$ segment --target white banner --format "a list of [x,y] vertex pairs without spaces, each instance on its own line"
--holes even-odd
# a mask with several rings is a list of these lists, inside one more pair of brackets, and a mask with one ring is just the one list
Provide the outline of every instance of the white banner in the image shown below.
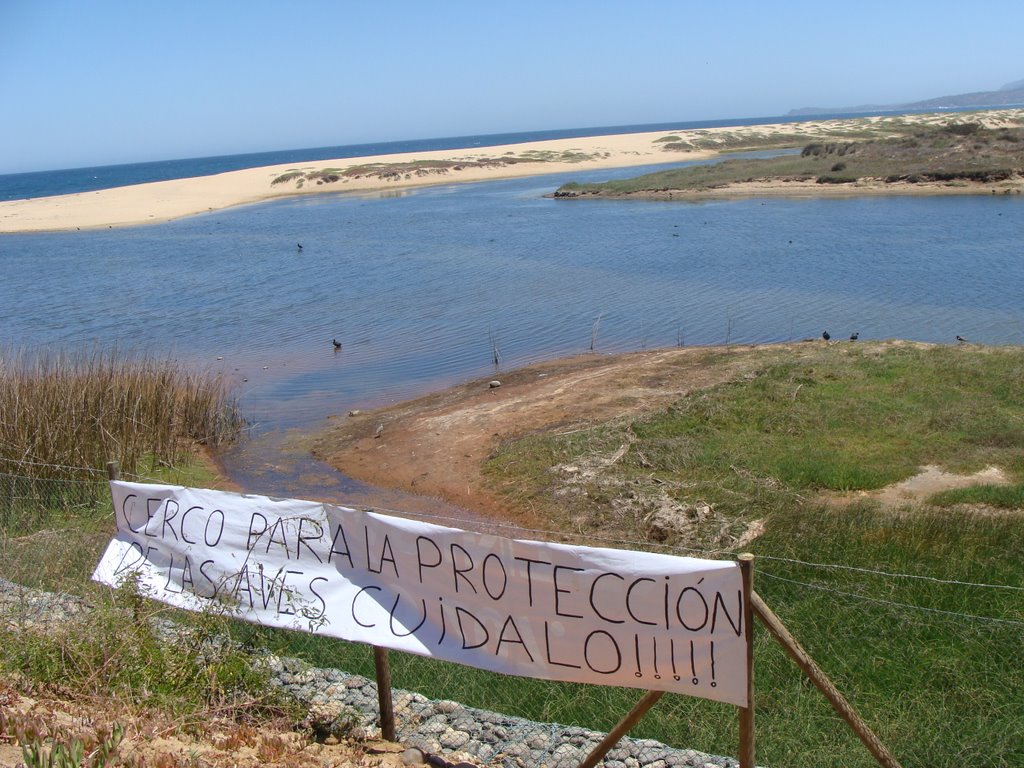
[[746,660],[741,575],[736,563],[637,552],[508,539],[319,503],[169,486],[111,482],[117,531],[92,577],[113,587],[133,577],[149,597],[189,610],[225,609],[250,622],[317,633],[451,661],[498,672],[535,678],[663,690],[746,706]]

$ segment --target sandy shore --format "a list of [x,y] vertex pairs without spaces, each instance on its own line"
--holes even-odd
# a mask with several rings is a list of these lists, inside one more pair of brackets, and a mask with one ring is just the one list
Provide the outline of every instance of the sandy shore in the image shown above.
[[[678,153],[665,151],[657,140],[667,134],[657,132],[556,140],[491,147],[350,158],[252,168],[203,177],[163,181],[69,195],[0,202],[0,233],[52,231],[129,226],[167,221],[191,215],[290,196],[331,192],[367,192],[463,182],[470,182],[606,168],[637,166],[714,156],[714,151]],[[318,184],[310,181],[298,189],[295,182],[273,184],[274,179],[295,169],[307,173],[327,170],[338,174],[370,164],[438,163],[452,162],[458,166],[435,172],[409,172],[381,177],[373,173],[357,176],[344,176],[335,182]],[[570,153],[572,159],[561,159],[564,153]]]
[[[0,233],[32,232],[121,227],[161,222],[201,213],[289,196],[341,191],[363,192],[622,167],[640,166],[713,157],[718,147],[778,145],[789,137],[789,143],[798,147],[801,140],[845,136],[866,131],[878,136],[909,124],[931,125],[971,119],[993,127],[1024,124],[1024,110],[994,110],[981,113],[875,117],[586,137],[488,147],[340,159],[246,169],[210,176],[157,182],[77,194],[0,202]],[[802,190],[782,188],[746,190],[739,194],[822,194],[822,188]],[[676,146],[691,144],[697,148],[667,151],[667,136]],[[871,194],[880,191],[865,188],[839,194]],[[290,173],[298,178],[273,182]],[[920,184],[909,193],[927,192]]]

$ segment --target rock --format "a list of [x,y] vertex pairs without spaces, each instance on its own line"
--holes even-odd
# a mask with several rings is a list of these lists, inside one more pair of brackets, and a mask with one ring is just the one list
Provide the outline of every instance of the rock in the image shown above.
[[423,765],[426,761],[426,756],[423,751],[415,747],[410,747],[403,752],[401,758],[403,765]]
[[464,746],[470,739],[469,734],[464,731],[449,728],[446,732],[441,735],[439,740],[444,748],[448,749],[458,749]]

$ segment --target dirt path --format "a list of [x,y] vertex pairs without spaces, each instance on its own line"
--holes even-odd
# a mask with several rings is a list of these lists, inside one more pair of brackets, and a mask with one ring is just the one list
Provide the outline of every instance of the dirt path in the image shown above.
[[[344,473],[368,483],[438,497],[479,512],[483,516],[515,517],[521,524],[532,524],[527,511],[510,509],[485,483],[480,469],[495,447],[505,440],[538,431],[553,430],[566,431],[663,407],[686,393],[721,383],[763,365],[767,357],[804,346],[796,344],[767,347],[675,348],[610,357],[591,355],[539,364],[496,376],[502,386],[491,388],[488,380],[476,381],[398,405],[349,417],[315,441],[314,453]],[[726,357],[726,365],[707,366],[708,359]]]

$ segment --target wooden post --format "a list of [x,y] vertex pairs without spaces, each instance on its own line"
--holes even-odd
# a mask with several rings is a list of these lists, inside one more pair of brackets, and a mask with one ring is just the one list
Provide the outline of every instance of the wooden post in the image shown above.
[[663,695],[664,691],[648,691],[645,695],[617,725],[612,729],[579,766],[579,768],[593,768],[614,746],[646,713]]
[[391,691],[391,676],[387,649],[379,646],[373,646],[381,724],[381,732],[382,738],[388,741],[395,741],[395,725],[393,705]]
[[746,680],[747,706],[739,708],[739,721],[740,739],[739,760],[740,768],[755,768],[755,709],[753,635],[753,614],[752,610],[753,580],[753,567],[754,555],[750,553],[742,553],[737,558],[741,572],[743,600],[744,638],[746,649],[747,676]]
[[106,465],[109,480],[114,481],[120,480],[119,464],[115,461],[108,461]]
[[900,768],[900,765],[827,676],[817,665],[760,596],[753,592],[750,597],[755,613],[767,629],[784,648],[788,654],[828,700],[835,710],[853,730],[883,768]]

